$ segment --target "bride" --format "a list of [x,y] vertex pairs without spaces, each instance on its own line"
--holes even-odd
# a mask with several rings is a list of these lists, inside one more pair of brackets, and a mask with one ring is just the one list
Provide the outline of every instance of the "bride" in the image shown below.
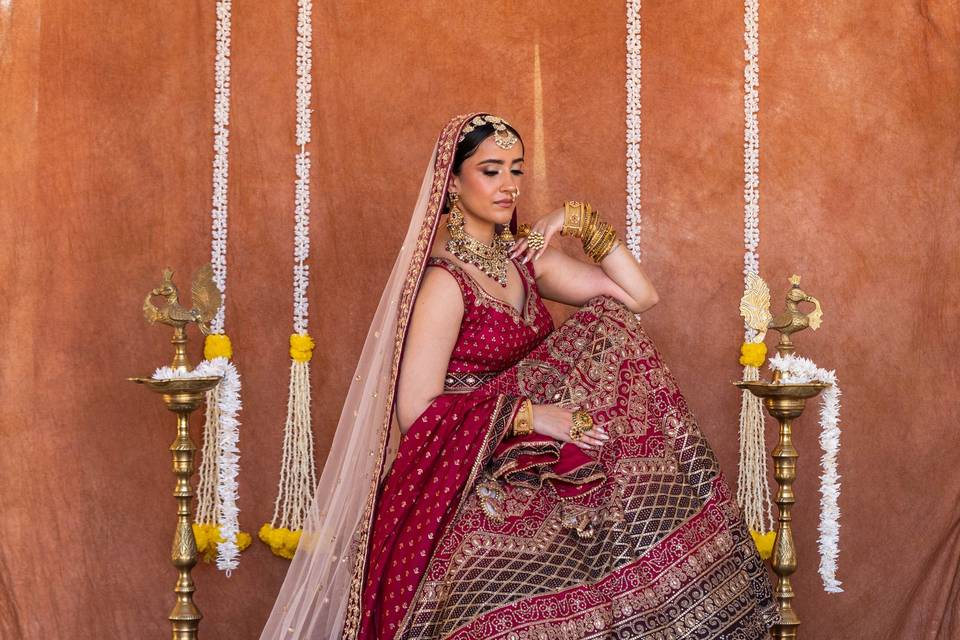
[[[367,336],[301,542],[261,638],[517,640],[607,638],[765,638],[777,615],[769,580],[713,454],[676,383],[636,316],[657,303],[656,290],[611,227],[586,203],[568,202],[519,233],[516,210],[523,180],[523,144],[517,131],[499,117],[477,112],[451,119],[436,142],[409,228]],[[557,233],[580,238],[591,265],[548,246]],[[580,307],[567,321],[555,329],[543,298]]]

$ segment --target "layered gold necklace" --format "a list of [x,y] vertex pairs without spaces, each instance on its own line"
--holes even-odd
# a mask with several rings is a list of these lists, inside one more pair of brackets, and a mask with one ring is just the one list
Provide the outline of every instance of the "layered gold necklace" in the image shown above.
[[474,265],[489,277],[495,280],[503,287],[507,287],[507,252],[512,244],[513,240],[508,231],[495,236],[491,244],[487,244],[468,234],[465,229],[463,213],[456,204],[456,198],[451,196],[451,207],[448,215],[447,228],[451,237],[446,243],[446,250],[464,262]]

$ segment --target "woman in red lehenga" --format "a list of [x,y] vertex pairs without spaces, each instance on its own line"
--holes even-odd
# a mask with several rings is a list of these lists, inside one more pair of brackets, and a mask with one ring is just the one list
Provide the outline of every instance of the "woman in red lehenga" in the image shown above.
[[[635,315],[657,303],[653,286],[609,226],[576,202],[540,218],[527,236],[513,243],[524,147],[513,127],[489,114],[471,114],[451,119],[436,144],[407,235],[367,337],[301,543],[262,638],[519,640],[765,638],[777,615],[769,580],[714,456],[666,365]],[[598,264],[592,265],[546,247],[552,235],[583,235],[584,249]],[[581,308],[555,328],[540,295]]]

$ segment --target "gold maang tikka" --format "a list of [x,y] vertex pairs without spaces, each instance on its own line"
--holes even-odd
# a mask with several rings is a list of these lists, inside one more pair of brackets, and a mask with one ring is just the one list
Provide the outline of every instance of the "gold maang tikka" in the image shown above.
[[450,237],[445,246],[449,252],[464,262],[476,266],[486,275],[495,280],[503,287],[507,287],[507,252],[512,243],[512,234],[509,241],[503,235],[509,233],[509,226],[500,234],[494,236],[492,243],[488,245],[468,234],[465,229],[463,211],[458,207],[459,194],[451,191],[448,195],[450,205],[447,222],[447,227]]
[[496,144],[504,149],[510,149],[518,142],[518,138],[510,129],[511,125],[500,117],[487,114],[486,115],[476,116],[463,127],[458,142],[462,142],[465,138],[465,136],[479,126],[489,124],[493,126],[494,130],[493,138]]

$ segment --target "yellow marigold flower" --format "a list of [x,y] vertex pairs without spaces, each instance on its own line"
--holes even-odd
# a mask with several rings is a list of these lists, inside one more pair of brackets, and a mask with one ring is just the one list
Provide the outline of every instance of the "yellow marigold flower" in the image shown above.
[[[198,553],[204,562],[212,562],[216,557],[218,553],[218,545],[224,541],[223,537],[218,526],[214,524],[203,524],[193,523],[192,528],[196,543]],[[251,537],[249,533],[242,532],[238,532],[236,543],[241,552],[251,544]]]
[[754,541],[760,556],[764,560],[771,558],[777,532],[773,531],[763,533],[750,529],[750,534]]
[[262,526],[257,536],[271,549],[273,554],[286,559],[292,559],[298,545],[302,533],[301,529],[292,531],[286,528],[274,528],[268,523]]
[[744,366],[752,366],[758,368],[762,366],[766,356],[767,350],[766,346],[763,342],[757,343],[746,342],[741,345],[739,363]]
[[290,337],[290,355],[296,362],[309,362],[312,356],[312,351],[315,345],[311,337],[307,334],[292,334]]
[[242,532],[238,532],[236,543],[239,550],[242,551],[249,547],[252,542],[252,537],[249,533],[240,531]]
[[196,523],[192,523],[192,528],[195,541],[198,552],[202,553],[205,551],[208,544],[208,540],[205,525],[200,525]]
[[232,348],[230,340],[228,336],[224,334],[211,334],[206,336],[204,344],[204,359],[211,360],[217,357],[224,357],[228,359],[232,357]]

